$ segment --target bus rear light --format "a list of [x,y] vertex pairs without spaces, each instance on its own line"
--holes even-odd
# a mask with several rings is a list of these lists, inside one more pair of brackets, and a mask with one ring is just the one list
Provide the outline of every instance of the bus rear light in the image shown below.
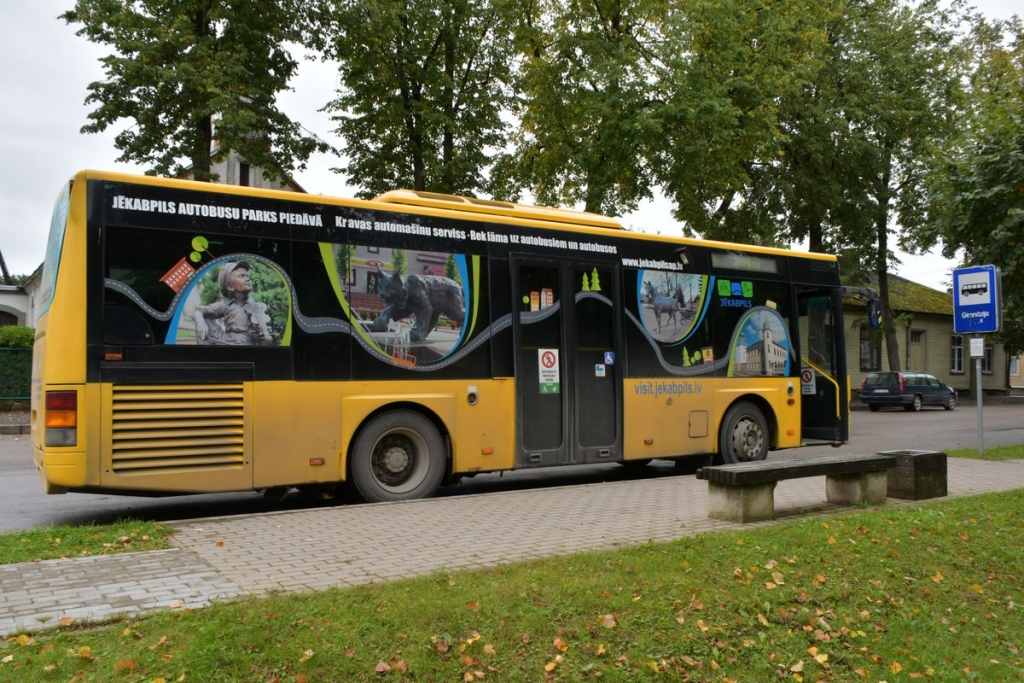
[[45,445],[64,447],[77,445],[77,391],[47,391],[45,402],[46,409],[45,416]]

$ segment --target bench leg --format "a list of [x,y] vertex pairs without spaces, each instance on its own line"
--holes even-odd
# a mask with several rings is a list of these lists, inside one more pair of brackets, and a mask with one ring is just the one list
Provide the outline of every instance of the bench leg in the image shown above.
[[775,483],[746,486],[728,486],[709,482],[709,517],[734,522],[743,522],[769,520],[774,518],[774,495]]
[[887,483],[888,476],[886,471],[844,475],[826,476],[826,493],[828,502],[838,504],[850,504],[862,502],[880,503],[885,501],[887,492]]

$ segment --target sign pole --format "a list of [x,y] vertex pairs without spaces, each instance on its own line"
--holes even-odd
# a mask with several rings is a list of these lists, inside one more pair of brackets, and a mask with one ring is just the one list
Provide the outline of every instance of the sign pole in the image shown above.
[[975,361],[976,391],[977,395],[976,399],[977,409],[978,437],[978,455],[980,459],[984,454],[983,435],[983,418],[982,395],[981,382],[982,384],[982,360],[979,356]]

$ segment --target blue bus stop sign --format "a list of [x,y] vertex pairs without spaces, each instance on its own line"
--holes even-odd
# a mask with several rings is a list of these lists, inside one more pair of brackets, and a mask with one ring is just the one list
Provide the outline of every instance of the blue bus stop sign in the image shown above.
[[1001,274],[999,269],[990,265],[957,269],[953,271],[953,286],[954,332],[958,334],[981,334],[998,332],[1001,327]]

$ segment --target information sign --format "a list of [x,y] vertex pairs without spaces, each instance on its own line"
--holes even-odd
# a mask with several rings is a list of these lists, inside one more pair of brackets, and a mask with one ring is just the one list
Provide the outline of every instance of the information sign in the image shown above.
[[998,332],[1001,327],[1001,297],[1000,293],[1001,275],[999,269],[990,265],[957,269],[953,271],[953,287],[954,331],[958,334],[981,334]]

